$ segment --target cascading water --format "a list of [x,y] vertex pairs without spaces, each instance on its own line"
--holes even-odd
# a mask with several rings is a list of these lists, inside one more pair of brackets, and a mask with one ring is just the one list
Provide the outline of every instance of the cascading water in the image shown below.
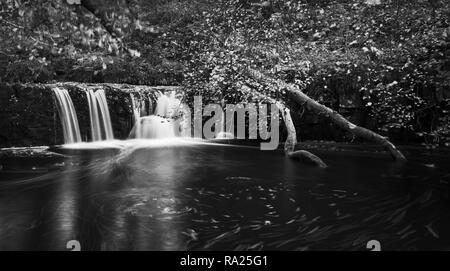
[[226,127],[225,118],[225,114],[222,114],[221,118],[221,122],[220,129],[215,138],[218,139],[234,139],[234,135],[232,133],[228,132],[225,131],[225,125]]
[[130,94],[130,98],[132,106],[133,116],[134,122],[135,122],[142,116],[147,116],[151,114],[152,114],[152,109],[153,109],[151,96],[149,95],[142,94],[138,92],[131,92]]
[[[130,134],[130,137],[137,138],[171,138],[180,136],[179,119],[174,119],[178,113],[181,105],[181,101],[175,97],[175,92],[171,92],[168,96],[160,94],[157,101],[155,111],[155,115],[140,117],[136,122]],[[136,104],[136,102],[132,98],[132,103]],[[133,115],[138,116],[137,111]]]
[[102,89],[101,89],[95,92],[95,93],[97,100],[101,112],[102,120],[103,125],[104,123],[105,136],[107,140],[113,139],[114,138],[111,121],[109,110],[104,90]]
[[80,130],[77,117],[73,103],[69,94],[67,90],[63,88],[56,87],[52,89],[54,91],[57,103],[57,107],[61,121],[63,129],[64,140],[65,144],[69,144],[74,143],[81,142]]
[[106,98],[104,90],[100,89],[94,92],[91,88],[86,91],[88,101],[90,117],[90,121],[92,141],[99,141],[104,139],[108,140],[112,140],[114,138],[112,128],[110,116]]
[[157,105],[155,111],[155,115],[163,117],[168,117],[168,118],[176,116],[175,115],[177,110],[180,105],[180,100],[175,98],[175,94],[176,93],[172,92],[167,96],[161,93],[157,101]]
[[135,127],[132,132],[135,138],[171,138],[177,136],[174,125],[174,120],[164,118],[154,115],[149,116],[141,117],[138,123]]
[[[134,130],[140,131],[140,125],[141,121],[140,120],[141,116],[149,114],[145,114],[151,110],[150,107],[148,111],[146,109],[146,97],[139,93],[130,93],[130,97],[131,101],[133,114],[134,124]],[[151,104],[151,100],[149,97],[149,104]]]
[[130,93],[131,104],[132,104],[133,117],[135,125],[134,125],[138,131],[140,127],[136,127],[140,125],[140,121],[139,120],[141,116],[141,104],[140,99],[136,99],[136,97],[132,94],[134,93]]

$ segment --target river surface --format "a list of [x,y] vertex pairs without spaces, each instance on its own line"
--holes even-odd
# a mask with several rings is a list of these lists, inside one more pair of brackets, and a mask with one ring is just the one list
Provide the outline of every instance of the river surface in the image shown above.
[[26,163],[12,163],[0,170],[0,250],[66,250],[67,240],[79,240],[82,250],[367,250],[366,245],[369,240],[379,240],[382,250],[450,250],[450,202],[449,198],[450,178],[449,157],[413,156],[406,165],[399,165],[385,155],[351,152],[313,151],[329,165],[327,169],[316,168],[287,159],[281,151],[260,151],[257,147],[193,144],[151,145],[144,147],[122,146],[119,150],[85,149],[74,152],[62,161],[48,161],[44,163],[32,158]]

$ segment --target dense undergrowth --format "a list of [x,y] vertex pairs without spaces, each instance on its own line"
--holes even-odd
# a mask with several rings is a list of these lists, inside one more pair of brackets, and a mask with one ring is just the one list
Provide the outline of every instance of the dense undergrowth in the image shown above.
[[450,5],[448,0],[344,0],[294,1],[220,0],[98,1],[94,9],[89,10],[89,1],[69,0],[47,1],[5,0],[0,5],[0,82],[40,82],[63,81],[105,82],[158,85],[184,85],[188,100],[199,93],[207,100],[218,102],[254,101],[250,94],[241,90],[244,86],[277,99],[286,99],[284,93],[248,76],[247,69],[252,68],[297,85],[306,93],[326,105],[341,111],[358,111],[363,117],[359,120],[360,124],[397,139],[408,138],[432,148],[439,146],[450,146]]

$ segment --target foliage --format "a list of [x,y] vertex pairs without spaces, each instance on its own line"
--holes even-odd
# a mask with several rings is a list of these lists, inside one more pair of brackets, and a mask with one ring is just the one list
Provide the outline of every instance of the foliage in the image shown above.
[[[192,28],[191,52],[196,52],[189,64],[185,82],[190,89],[213,97],[217,100],[224,98],[229,101],[247,99],[246,94],[240,92],[242,85],[251,86],[254,90],[276,98],[283,97],[283,93],[273,93],[274,89],[254,81],[244,73],[247,68],[256,69],[298,85],[304,91],[321,102],[338,110],[344,105],[369,111],[374,128],[386,134],[410,135],[409,137],[426,137],[424,141],[434,147],[438,144],[449,145],[448,118],[444,117],[448,111],[450,94],[449,47],[449,3],[445,1],[414,1],[408,2],[368,1],[271,1],[236,1],[220,1],[211,9]],[[342,101],[345,92],[358,94],[361,99]]]
[[[0,81],[15,82],[46,82],[52,80],[101,81],[105,78],[113,78],[117,81],[128,83],[153,84],[174,84],[180,75],[180,70],[178,66],[173,67],[167,64],[166,56],[161,49],[162,44],[153,42],[151,37],[156,33],[155,27],[142,22],[132,10],[138,9],[143,1],[127,1],[127,7],[123,8],[123,1],[93,1],[102,12],[103,16],[95,13],[81,5],[83,1],[61,0],[5,0],[0,3],[0,30],[1,34],[0,45],[0,62],[2,69],[0,76]],[[103,17],[108,18],[112,23],[106,24]],[[125,71],[129,74],[122,75],[117,70]],[[121,75],[117,78],[110,75]]]
[[202,94],[206,100],[217,102],[249,101],[256,99],[247,89],[277,99],[286,99],[284,92],[247,75],[249,67],[294,84],[320,102],[337,110],[352,108],[367,112],[368,120],[362,124],[388,135],[407,136],[432,148],[438,145],[450,146],[450,125],[448,116],[450,93],[450,3],[446,0],[315,0],[290,1],[278,0],[150,0],[122,0],[98,1],[76,0],[5,0],[0,3],[0,81],[47,82],[53,80],[63,80],[141,84],[184,84],[189,102],[194,94]]

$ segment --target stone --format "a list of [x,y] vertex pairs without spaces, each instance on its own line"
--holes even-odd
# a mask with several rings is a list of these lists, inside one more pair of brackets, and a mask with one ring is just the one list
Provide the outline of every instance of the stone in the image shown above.
[[316,166],[322,168],[327,168],[327,166],[320,158],[313,154],[307,151],[303,150],[298,150],[300,151],[289,152],[288,157],[296,161],[307,164]]

